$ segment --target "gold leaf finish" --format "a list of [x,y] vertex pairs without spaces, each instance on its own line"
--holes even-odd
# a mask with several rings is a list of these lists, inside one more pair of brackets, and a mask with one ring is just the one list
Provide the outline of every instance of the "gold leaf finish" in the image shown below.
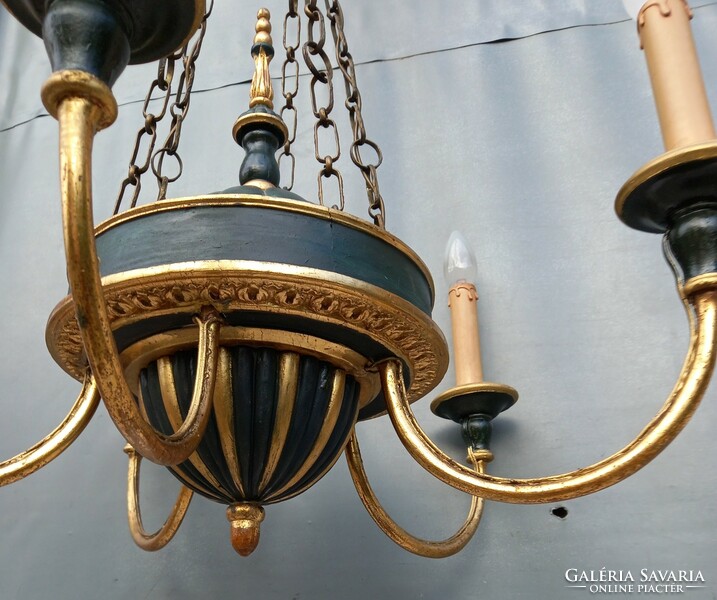
[[427,471],[442,481],[460,490],[489,500],[525,504],[553,502],[575,498],[599,491],[623,480],[643,467],[659,454],[681,431],[695,412],[707,388],[715,366],[717,335],[717,289],[707,288],[689,297],[685,303],[691,328],[690,348],[677,382],[662,408],[632,442],[611,456],[594,464],[571,472],[545,477],[526,479],[503,478],[471,471],[441,451],[425,434],[413,415],[406,399],[400,364],[396,361],[388,361],[380,366],[383,387],[390,418],[401,441],[414,459]]
[[[407,364],[412,377],[409,390],[409,401],[415,401],[435,387],[446,371],[448,358],[445,341],[440,331],[430,318],[408,302],[378,287],[335,273],[286,265],[248,261],[199,261],[133,271],[102,278],[109,317],[113,330],[154,316],[179,313],[192,314],[201,306],[212,305],[220,312],[255,311],[293,315],[342,326],[365,335],[386,347],[397,357]],[[51,315],[47,330],[48,347],[55,360],[74,377],[80,376],[85,361],[80,344],[71,298],[66,298]]]
[[[395,543],[411,553],[430,558],[443,558],[454,555],[464,548],[474,535],[480,523],[484,506],[484,499],[472,495],[471,503],[466,520],[456,533],[445,540],[437,541],[425,540],[414,536],[405,530],[392,519],[381,505],[370,484],[364,468],[357,436],[354,428],[349,439],[345,453],[349,471],[360,499],[369,514],[381,530]],[[471,458],[469,453],[469,457],[477,473],[484,473],[484,461]]]

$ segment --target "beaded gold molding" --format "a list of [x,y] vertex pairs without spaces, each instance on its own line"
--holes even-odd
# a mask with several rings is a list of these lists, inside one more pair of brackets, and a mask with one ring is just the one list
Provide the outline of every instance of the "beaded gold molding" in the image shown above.
[[[445,339],[435,323],[426,315],[407,301],[378,287],[335,273],[286,265],[248,261],[198,261],[132,271],[102,278],[112,330],[153,317],[178,313],[194,314],[204,306],[212,306],[219,312],[254,311],[294,315],[346,327],[373,339],[406,363],[411,375],[409,398],[414,401],[426,394],[440,382],[448,366],[448,353]],[[53,358],[73,377],[81,379],[87,366],[71,298],[66,297],[51,314],[46,331],[46,341]]]

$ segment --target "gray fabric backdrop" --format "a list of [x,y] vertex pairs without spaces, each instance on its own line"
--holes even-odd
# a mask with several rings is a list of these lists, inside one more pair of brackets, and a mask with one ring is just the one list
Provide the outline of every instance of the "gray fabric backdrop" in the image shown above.
[[[685,319],[657,237],[634,232],[616,220],[613,197],[631,173],[662,150],[649,84],[634,30],[618,0],[546,2],[461,1],[424,3],[371,0],[345,4],[349,43],[356,61],[369,135],[381,145],[386,159],[379,172],[391,230],[421,254],[435,276],[439,299],[433,316],[445,332],[450,330],[441,271],[443,247],[451,231],[459,227],[474,247],[479,263],[480,316],[486,376],[518,388],[522,400],[496,424],[494,473],[518,476],[546,475],[598,461],[628,442],[657,411],[679,371],[688,339]],[[162,552],[148,555],[133,546],[126,529],[124,444],[102,407],[80,439],[63,456],[31,478],[0,490],[0,597],[4,599],[87,598],[400,598],[455,599],[582,598],[589,592],[566,588],[566,569],[702,569],[706,587],[685,592],[692,599],[717,598],[715,395],[713,386],[691,425],[663,455],[628,481],[596,495],[564,503],[570,514],[562,521],[551,514],[551,506],[488,505],[477,538],[458,556],[438,562],[415,557],[394,546],[373,524],[357,498],[343,461],[305,495],[268,509],[259,550],[244,561],[231,551],[223,506],[196,498],[176,539]],[[49,71],[41,43],[0,9],[0,266],[2,331],[0,457],[12,456],[45,435],[64,415],[79,390],[50,360],[43,342],[46,317],[66,291],[59,211],[55,121],[44,114],[37,91]],[[199,66],[195,94],[181,145],[186,175],[169,190],[175,196],[204,193],[234,185],[242,155],[229,136],[234,118],[246,108],[251,65],[248,51],[256,7],[247,3],[218,2]],[[386,418],[358,426],[369,476],[387,509],[411,532],[429,537],[449,536],[463,519],[469,499],[424,474],[403,451]],[[140,120],[141,102],[155,67],[130,67],[114,89],[122,106],[117,124],[97,138],[94,173],[97,220],[109,216]],[[695,11],[694,30],[712,103],[717,102],[717,2],[704,2]],[[160,468],[146,465],[141,496],[149,528],[159,526],[174,500],[177,482]],[[312,156],[310,119],[299,123],[296,192],[314,198],[317,166]],[[463,453],[457,429],[431,416],[426,399],[415,406],[420,422],[439,444],[459,458]],[[342,162],[352,213],[365,216],[364,190],[346,155]],[[278,31],[285,2],[268,2]],[[300,105],[307,107],[307,77],[301,77]],[[438,390],[452,385],[451,371]]]

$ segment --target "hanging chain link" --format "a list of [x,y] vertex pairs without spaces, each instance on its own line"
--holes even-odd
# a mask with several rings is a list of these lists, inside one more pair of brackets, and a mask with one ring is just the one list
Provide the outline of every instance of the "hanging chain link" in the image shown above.
[[[324,15],[317,6],[317,0],[305,0],[305,13],[308,19],[307,40],[303,45],[302,50],[304,60],[312,75],[310,86],[311,104],[313,113],[317,120],[314,125],[314,137],[315,157],[318,162],[323,165],[317,177],[318,189],[318,198],[321,205],[325,204],[324,198],[323,179],[334,177],[338,187],[339,203],[333,207],[343,211],[345,205],[342,174],[335,167],[335,163],[340,157],[340,143],[338,129],[335,122],[330,116],[334,104],[333,69],[328,56],[324,50],[326,38],[326,32]],[[333,154],[322,154],[320,150],[320,130],[328,130],[324,135],[333,133],[335,148]],[[323,84],[328,97],[324,106],[318,106],[317,93],[317,83]],[[313,57],[319,57],[323,63],[319,69],[314,62]]]
[[[159,61],[157,78],[151,84],[143,105],[142,113],[145,120],[144,125],[137,133],[135,140],[135,145],[130,160],[128,174],[121,184],[114,210],[114,214],[118,213],[128,188],[133,188],[130,204],[130,208],[136,205],[141,189],[141,177],[149,168],[157,137],[157,125],[163,118],[167,110],[172,92],[171,85],[174,74],[176,57],[176,53]],[[156,114],[149,111],[149,104],[156,89],[165,92],[160,111]],[[143,162],[138,165],[138,160],[143,143],[147,144]]]
[[[195,67],[206,31],[206,24],[213,8],[212,0],[203,18],[194,42],[189,42],[181,49],[159,61],[157,77],[151,84],[144,101],[142,113],[145,121],[143,126],[137,133],[127,175],[120,187],[114,210],[114,215],[119,212],[128,187],[133,187],[129,208],[136,206],[141,188],[141,177],[151,168],[157,180],[158,190],[157,201],[166,198],[168,184],[175,181],[182,175],[183,164],[178,151],[182,125],[188,113],[195,72]],[[155,151],[157,140],[157,127],[169,110],[171,117],[169,132],[161,148]],[[159,113],[152,113],[149,108],[152,101],[152,96],[157,90],[164,92]],[[173,157],[177,165],[177,174],[170,177],[165,174],[164,157]],[[182,70],[178,80],[176,92],[171,89],[178,61],[182,62]],[[140,153],[144,157],[142,163],[138,164]],[[146,143],[146,151],[141,153],[141,147]],[[170,104],[173,95],[175,100]]]
[[[377,171],[383,160],[382,153],[378,145],[367,137],[362,114],[362,102],[357,83],[354,60],[349,51],[344,29],[344,19],[342,9],[338,0],[325,0],[327,14],[331,24],[331,29],[334,40],[338,65],[342,73],[346,90],[346,98],[345,105],[348,111],[353,135],[353,141],[350,151],[350,155],[353,162],[360,170],[365,180],[369,204],[368,213],[378,227],[385,228],[385,205],[380,192]],[[361,150],[367,146],[375,152],[375,161],[365,163],[361,155]]]
[[[130,207],[136,206],[141,189],[141,176],[151,168],[158,185],[157,201],[166,198],[167,186],[182,175],[183,164],[178,151],[182,126],[189,109],[196,64],[206,31],[206,22],[214,7],[211,1],[195,40],[159,62],[157,77],[151,84],[143,105],[144,124],[137,133],[127,175],[121,185],[113,213],[118,213],[128,188],[132,187]],[[338,126],[330,116],[334,106],[333,68],[324,48],[326,40],[325,16],[317,5],[317,0],[305,0],[304,11],[308,19],[307,40],[302,47],[303,58],[312,76],[310,90],[312,111],[316,119],[314,126],[315,159],[322,165],[317,178],[319,203],[325,204],[323,179],[335,178],[338,189],[338,204],[333,207],[343,210],[345,205],[343,177],[335,165],[341,155]],[[367,137],[362,114],[362,102],[357,83],[354,60],[349,51],[344,29],[344,16],[339,0],[325,0],[326,14],[330,21],[338,65],[343,77],[346,91],[345,105],[348,111],[353,137],[350,153],[352,161],[360,170],[365,180],[369,204],[368,213],[378,227],[385,228],[385,205],[380,192],[377,171],[383,159],[379,146]],[[289,189],[294,186],[296,158],[291,148],[296,138],[298,115],[294,102],[299,89],[299,64],[296,58],[296,51],[301,44],[300,16],[298,12],[298,0],[289,0],[289,7],[284,20],[283,43],[286,55],[282,68],[282,92],[285,102],[281,110],[281,118],[290,115],[289,135],[284,145],[279,161],[288,156],[291,162]],[[157,127],[168,111],[171,115],[169,132],[162,146],[157,151]],[[334,148],[333,153],[321,153],[320,137],[330,137],[333,132]],[[177,175],[167,176],[165,161],[167,157],[173,158],[177,166]],[[319,107],[317,83],[325,86],[326,102]],[[172,88],[177,63],[181,60],[182,68],[174,94]],[[361,151],[367,147],[375,154],[373,161],[364,162]],[[161,100],[160,112],[152,113],[149,109],[152,100]],[[290,21],[296,20],[295,39],[289,42]],[[156,91],[165,92],[162,98],[151,98]],[[290,78],[294,78],[294,85],[290,90],[286,82]],[[313,61],[317,56],[320,61],[319,66]],[[147,150],[141,153],[144,144]]]
[[[289,156],[290,162],[290,177],[289,184],[284,186],[284,189],[291,190],[294,184],[296,160],[291,148],[296,138],[298,119],[297,109],[294,105],[294,100],[298,93],[299,87],[299,63],[296,59],[296,50],[301,46],[301,23],[298,11],[298,0],[288,0],[289,7],[284,19],[283,28],[283,44],[285,51],[285,59],[282,65],[281,75],[282,93],[285,103],[280,112],[280,116],[288,126],[289,134],[284,144],[282,153],[279,157],[278,162],[281,170],[282,160]],[[295,28],[294,43],[288,44],[288,32],[290,28],[290,21],[295,22]],[[287,77],[293,77],[294,85],[292,89],[287,89]],[[291,117],[291,122],[287,124],[287,116]],[[294,72],[287,73],[290,67]]]

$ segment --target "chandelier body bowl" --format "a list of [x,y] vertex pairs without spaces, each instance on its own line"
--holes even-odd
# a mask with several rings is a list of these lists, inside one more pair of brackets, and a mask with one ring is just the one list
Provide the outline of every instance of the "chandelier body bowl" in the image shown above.
[[[386,411],[376,363],[397,357],[405,367],[406,381],[412,401],[423,396],[441,380],[447,367],[447,349],[442,334],[430,318],[434,298],[432,281],[424,264],[407,246],[385,231],[348,214],[309,203],[282,189],[241,186],[227,193],[158,202],[121,213],[96,228],[96,243],[108,313],[127,381],[139,400],[140,408],[156,431],[172,435],[187,416],[197,367],[197,331],[192,316],[210,308],[221,314],[220,346],[212,415],[197,452],[171,470],[189,488],[222,503],[272,503],[295,495],[317,481],[338,458],[357,419],[368,419]],[[46,335],[49,350],[60,366],[75,378],[81,378],[87,367],[71,296],[61,300],[49,319]]]
[[[432,443],[412,415],[409,404],[432,391],[447,370],[447,349],[442,334],[430,318],[435,296],[431,277],[421,259],[385,230],[374,168],[360,161],[360,143],[376,147],[361,134],[360,97],[351,91],[353,64],[347,51],[337,53],[347,88],[347,104],[355,136],[352,157],[366,179],[374,225],[280,189],[276,152],[292,137],[280,116],[274,112],[269,62],[274,54],[268,10],[259,10],[252,52],[255,64],[248,110],[238,118],[232,134],[247,153],[239,173],[241,186],[211,195],[166,201],[166,180],[157,203],[130,209],[93,228],[91,180],[92,138],[117,117],[117,105],[110,88],[128,61],[140,62],[167,50],[142,29],[155,10],[141,1],[50,0],[46,3],[9,1],[14,13],[30,27],[40,22],[54,72],[43,88],[43,103],[60,124],[60,156],[64,230],[70,294],[58,304],[49,321],[45,337],[51,354],[65,371],[86,383],[76,409],[51,436],[22,455],[0,464],[0,483],[15,481],[52,459],[73,440],[89,418],[101,393],[112,419],[129,443],[128,500],[130,530],[143,549],[158,550],[175,535],[194,491],[227,505],[234,549],[245,556],[257,546],[264,505],[291,498],[316,483],[344,451],[359,495],[379,527],[404,548],[427,557],[447,556],[461,549],[476,531],[485,499],[522,503],[550,502],[581,496],[617,483],[649,462],[679,433],[696,409],[714,369],[717,326],[717,215],[712,184],[716,152],[711,128],[706,142],[675,149],[640,170],[618,196],[618,214],[632,228],[666,233],[665,247],[690,319],[691,346],[683,371],[662,410],[628,446],[598,463],[568,473],[533,479],[502,478],[486,474],[492,419],[517,400],[515,389],[483,381],[477,332],[476,289],[470,281],[457,282],[450,291],[452,313],[470,328],[453,327],[461,364],[459,385],[438,397],[431,406],[437,415],[461,423],[472,469],[462,466]],[[442,542],[428,542],[411,536],[390,519],[372,492],[362,466],[354,424],[387,411],[401,441],[418,463],[439,479],[474,496],[468,518],[457,534]],[[175,507],[162,528],[155,535],[144,532],[139,509],[139,463],[143,456],[167,467],[183,483]],[[337,4],[329,11],[338,49],[343,20]],[[183,19],[196,14],[203,2],[176,2]],[[324,156],[318,197],[322,205],[321,177],[336,175],[332,155]],[[316,111],[315,132],[331,123],[326,107]],[[183,41],[197,26],[188,20],[176,33]],[[315,7],[306,17],[319,21]]]

